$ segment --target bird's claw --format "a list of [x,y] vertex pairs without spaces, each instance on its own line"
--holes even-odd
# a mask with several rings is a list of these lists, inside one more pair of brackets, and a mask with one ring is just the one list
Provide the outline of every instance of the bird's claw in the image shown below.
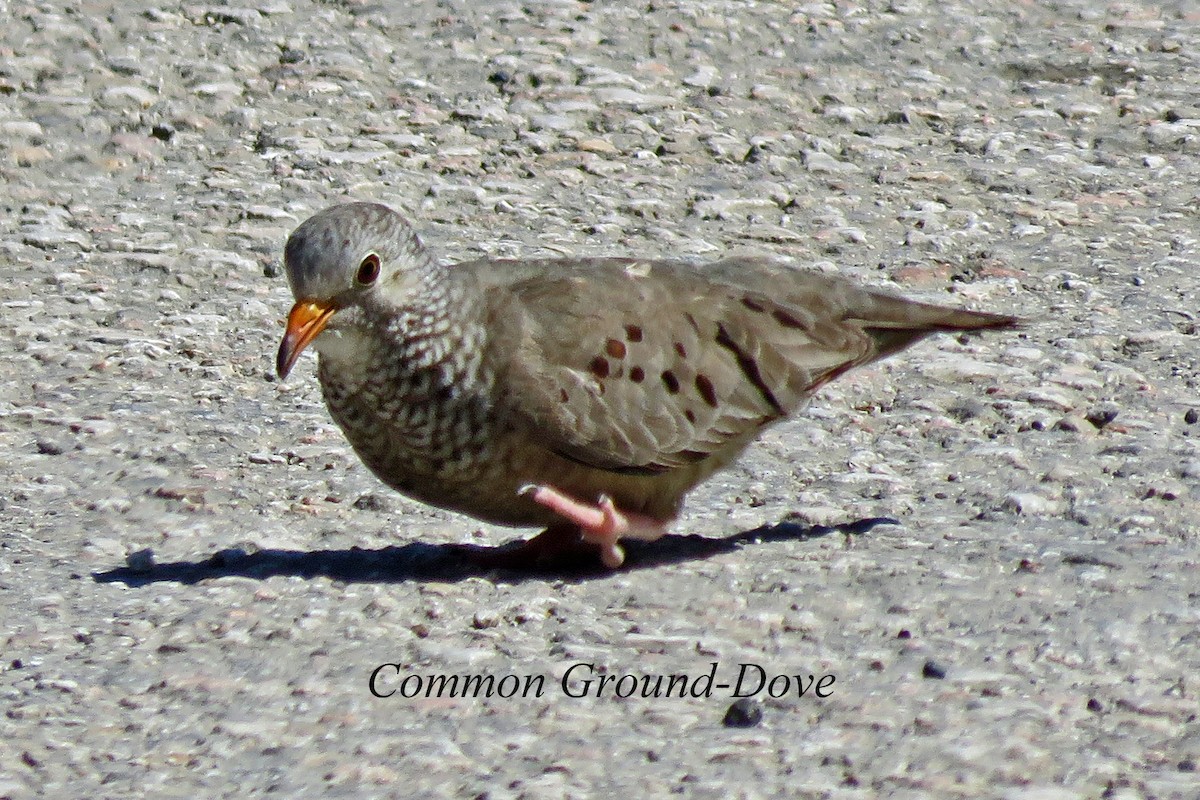
[[581,502],[547,485],[526,485],[519,488],[518,493],[549,509],[578,527],[583,540],[598,547],[602,562],[611,569],[618,569],[624,562],[625,554],[620,542],[621,538],[654,541],[666,533],[664,522],[644,515],[619,511],[610,496],[602,494],[594,505]]

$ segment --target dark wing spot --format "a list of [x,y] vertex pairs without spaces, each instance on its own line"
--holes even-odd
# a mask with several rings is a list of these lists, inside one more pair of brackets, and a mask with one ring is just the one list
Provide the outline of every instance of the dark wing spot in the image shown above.
[[609,373],[609,363],[603,356],[596,356],[589,365],[589,369],[597,378],[602,379],[608,377]]
[[684,411],[684,415],[688,422],[694,425],[696,421],[696,417],[693,411],[688,409]]
[[710,379],[706,376],[702,374],[698,374],[695,379],[695,388],[705,402],[711,407],[716,408],[718,405],[715,389]]
[[680,451],[679,455],[685,459],[686,461],[694,463],[706,459],[710,454],[705,452],[690,450]]
[[681,357],[679,358],[687,359],[687,352],[685,346],[680,342],[675,342],[674,345],[675,352]]
[[761,312],[765,311],[765,306],[749,297],[743,297],[741,301],[744,306],[752,311]]
[[569,396],[568,392],[564,389],[560,389],[559,396],[560,402],[565,404],[569,402]]
[[635,383],[640,383],[644,380],[645,374],[643,368],[634,366],[631,370],[629,376],[631,381]]
[[794,316],[785,310],[781,309],[777,309],[772,312],[772,315],[778,323],[785,327],[799,329],[806,329],[807,326]]
[[674,373],[669,370],[662,372],[662,380],[669,393],[676,394],[680,391],[680,383]]
[[730,336],[724,325],[718,325],[718,332],[715,342],[730,351],[734,356],[740,368],[747,379],[756,388],[767,405],[771,407],[777,416],[785,416],[785,410],[764,380],[756,360],[742,349]]
[[639,342],[643,340],[643,331],[641,327],[633,324],[625,326],[626,339],[631,342]]
[[617,359],[622,359],[626,354],[626,347],[624,343],[618,340],[610,338],[606,342],[605,349],[607,354],[611,357]]
[[685,312],[684,316],[686,320],[696,332],[696,333],[700,333],[700,328],[696,320],[692,314]]

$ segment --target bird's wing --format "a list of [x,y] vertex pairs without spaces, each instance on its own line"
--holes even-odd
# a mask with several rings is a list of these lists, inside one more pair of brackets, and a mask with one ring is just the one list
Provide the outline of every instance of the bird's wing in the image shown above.
[[566,457],[599,468],[629,472],[661,472],[701,459],[753,436],[758,429],[795,411],[819,385],[849,368],[897,350],[935,329],[985,327],[1003,318],[929,306],[861,288],[845,280],[785,268],[759,259],[732,259],[701,268],[676,263],[614,259],[587,259],[558,262],[492,262],[498,275],[511,263],[512,271],[492,288],[493,334],[513,340],[504,344],[507,395],[502,401],[544,437],[546,446]]

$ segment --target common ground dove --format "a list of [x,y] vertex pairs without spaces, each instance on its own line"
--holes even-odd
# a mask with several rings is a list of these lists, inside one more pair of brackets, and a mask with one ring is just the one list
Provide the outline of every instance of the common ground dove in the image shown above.
[[387,485],[417,500],[507,526],[545,526],[545,532],[508,555],[523,559],[587,543],[613,569],[624,560],[620,539],[657,539],[678,514],[685,493],[736,457],[767,426],[793,414],[819,386],[855,367],[894,353],[935,332],[1008,327],[1015,317],[922,304],[825,274],[802,271],[765,258],[730,258],[700,267],[679,261],[612,258],[468,261],[444,267],[432,258],[404,219],[383,205],[351,202],[322,211],[299,226],[286,242],[285,265],[295,299],[276,364],[282,379],[310,343],[319,354],[318,376],[328,408],[362,461]]

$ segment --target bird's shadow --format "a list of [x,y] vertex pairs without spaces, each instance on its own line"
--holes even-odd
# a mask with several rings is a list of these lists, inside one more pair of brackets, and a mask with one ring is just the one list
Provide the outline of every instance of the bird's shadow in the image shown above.
[[[422,581],[451,582],[484,575],[499,582],[517,583],[532,578],[582,581],[614,574],[594,557],[582,561],[573,559],[521,568],[487,566],[469,557],[462,546],[415,543],[372,550],[359,548],[307,551],[268,549],[250,552],[237,548],[220,551],[203,560],[154,563],[152,554],[143,551],[126,566],[91,574],[98,583],[123,583],[134,588],[160,582],[191,584],[210,579],[233,576],[263,579],[276,576],[325,577],[338,581],[388,583]],[[849,536],[865,533],[880,524],[901,524],[892,518],[869,518],[834,526],[808,526],[787,520],[722,538],[712,538],[695,535],[667,535],[654,542],[622,542],[626,554],[623,572],[707,558],[743,547],[781,541],[814,539],[837,533]]]

